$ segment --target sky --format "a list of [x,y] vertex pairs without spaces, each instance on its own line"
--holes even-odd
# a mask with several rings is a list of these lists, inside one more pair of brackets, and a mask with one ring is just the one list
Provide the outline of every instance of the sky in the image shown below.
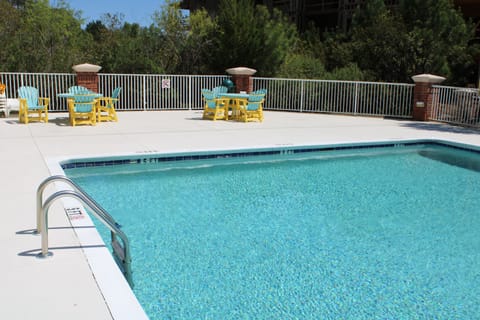
[[[137,23],[143,26],[148,26],[153,22],[152,17],[154,10],[160,11],[164,3],[164,0],[64,0],[69,4],[70,8],[78,11],[82,11],[82,17],[86,23],[100,19],[103,14],[108,13],[115,14],[120,13],[124,15],[124,22]],[[56,0],[50,0],[51,5],[55,6],[57,2]]]

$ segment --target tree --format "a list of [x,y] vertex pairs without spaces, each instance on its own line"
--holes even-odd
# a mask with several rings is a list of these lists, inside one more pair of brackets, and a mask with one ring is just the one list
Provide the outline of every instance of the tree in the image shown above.
[[[347,80],[358,81],[365,80],[365,75],[356,64],[352,62],[352,52],[350,43],[346,42],[345,38],[327,33],[326,40],[322,41],[319,30],[311,23],[300,37],[295,46],[291,48],[279,71],[275,73],[275,77],[289,78],[312,79],[339,80]],[[328,53],[332,56],[327,62]],[[330,54],[335,50],[336,54]],[[337,35],[344,35],[342,32]]]
[[[409,54],[408,58],[412,62],[408,71],[411,75],[423,73],[434,73],[447,77],[447,81],[451,83],[459,82],[458,74],[454,71],[454,66],[464,64],[466,60],[469,60],[468,53],[468,41],[473,38],[474,34],[473,25],[465,22],[460,12],[454,8],[452,1],[446,0],[403,0],[401,3],[401,12],[407,31],[407,35],[409,39]],[[470,56],[472,67],[474,62]]]
[[15,51],[16,47],[15,46],[17,31],[19,28],[19,21],[20,19],[18,11],[7,1],[3,0],[0,0],[0,11],[2,15],[2,19],[0,19],[0,45],[0,66],[0,70],[5,71],[15,71]]
[[101,21],[92,21],[83,31],[81,13],[71,9],[66,1],[56,0],[56,7],[51,7],[48,0],[0,0],[0,44],[0,71],[69,72],[72,65],[86,61],[103,66],[103,72],[120,73],[180,73],[195,74],[224,73],[228,67],[245,66],[257,69],[257,75],[266,76],[406,82],[417,73],[435,73],[446,77],[449,84],[460,85],[476,82],[478,69],[474,58],[480,58],[480,45],[473,44],[474,34],[473,24],[465,21],[450,0],[401,0],[399,9],[391,13],[385,6],[383,0],[367,0],[354,16],[351,29],[346,32],[340,31],[322,34],[312,27],[299,36],[295,27],[277,10],[270,11],[264,6],[255,6],[253,0],[220,0],[217,16],[209,16],[205,10],[199,10],[188,15],[182,14],[178,0],[168,0],[159,12],[155,12],[153,23],[148,27],[123,22],[123,14],[105,14]]
[[395,15],[386,8],[383,0],[368,0],[364,9],[357,11],[353,18],[351,34],[351,48],[353,61],[363,70],[368,74],[370,79],[392,82],[399,81],[403,82],[408,81],[410,76],[408,68],[409,62],[409,58],[407,53],[409,44],[406,31],[403,23],[401,17]]
[[273,75],[283,62],[290,48],[296,39],[296,28],[276,9],[271,15],[265,6],[255,6],[251,0],[221,0],[217,17],[218,31],[215,46],[216,50],[212,53],[214,60],[210,66],[213,71],[223,73],[226,68],[241,66],[248,66],[257,69],[258,74],[266,76]]
[[215,50],[215,37],[218,32],[218,27],[214,19],[209,16],[206,10],[202,9],[191,13],[187,21],[188,23],[188,31],[184,48],[182,54],[182,62],[179,66],[178,71],[185,74],[205,74],[210,73],[208,65],[214,65],[214,61],[212,59],[212,54]]
[[279,70],[277,71],[275,76],[283,78],[313,79],[325,79],[326,71],[324,65],[321,60],[310,55],[303,53],[289,53],[284,62],[281,66]]
[[154,25],[150,25],[150,27],[141,29],[139,39],[138,37],[140,51],[144,59],[143,63],[144,73],[165,73],[165,70],[160,62],[160,57],[159,53],[162,49],[162,39],[160,36],[160,30],[156,27]]
[[27,0],[24,8],[19,11],[20,17],[19,28],[12,42],[11,54],[13,58],[10,67],[17,71],[40,72],[66,72],[71,70],[72,65],[88,60],[89,52],[87,49],[91,43],[91,39],[81,30],[81,21],[75,17],[75,12],[69,8],[64,2],[60,2],[59,7],[51,8],[47,0],[31,1]]
[[91,59],[91,63],[97,64],[102,66],[102,72],[113,73],[115,72],[122,73],[124,72],[119,67],[119,58],[118,60],[119,51],[123,49],[121,42],[121,30],[123,22],[123,16],[115,14],[109,14],[107,13],[102,16],[101,20],[97,20],[89,23],[86,27],[86,32],[90,34],[94,42],[91,49],[92,53]]
[[342,68],[354,62],[353,50],[350,35],[344,32],[337,30],[337,32],[327,32],[324,34],[324,38],[323,42],[325,58],[324,62],[325,64],[326,70],[333,70],[337,69]]
[[468,49],[468,40],[473,38],[473,29],[454,8],[450,0],[405,0],[401,1],[400,9],[396,12],[389,11],[382,0],[367,0],[365,6],[358,9],[354,16],[351,29],[345,33],[338,32],[328,35],[325,40],[325,64],[328,71],[341,68],[351,63],[357,64],[369,80],[376,81],[410,82],[413,75],[423,73],[432,73],[445,76],[450,83],[465,84],[472,75],[471,70],[475,70],[474,61]]
[[171,2],[167,0],[161,12],[154,12],[154,20],[159,32],[158,33],[159,40],[162,45],[158,48],[157,55],[157,60],[163,70],[167,73],[174,73],[182,63],[182,53],[185,48],[187,39],[187,25],[185,16],[182,13],[178,2]]
[[17,8],[20,8],[24,6],[26,1],[27,0],[8,0],[4,2],[8,2],[13,6]]
[[128,73],[143,73],[147,74],[152,73],[163,73],[164,70],[158,60],[157,53],[161,47],[158,42],[158,31],[153,28],[142,28],[137,24],[133,24],[125,23],[120,31],[119,38],[119,45],[116,56],[116,68],[117,72]]

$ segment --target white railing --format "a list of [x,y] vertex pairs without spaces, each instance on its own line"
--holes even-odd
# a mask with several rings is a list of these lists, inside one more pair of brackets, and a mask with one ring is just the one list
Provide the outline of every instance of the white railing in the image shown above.
[[413,84],[382,83],[372,82],[333,81],[321,80],[280,79],[270,78],[254,78],[254,88],[266,88],[268,92],[268,98],[265,103],[265,109],[272,110],[348,114],[359,115],[386,116],[406,118],[412,118]]
[[478,89],[452,87],[436,85],[433,85],[433,98],[430,119],[435,121],[446,122],[454,124],[465,125],[476,127],[480,127],[480,98]]
[[108,95],[117,87],[122,87],[122,91],[117,109],[120,110],[180,110],[203,109],[201,93],[201,89],[206,88],[212,88],[220,85],[227,76],[211,75],[206,76],[194,75],[144,75],[110,74],[99,74],[99,91]]
[[68,88],[75,85],[76,78],[76,74],[54,73],[6,73],[0,72],[0,82],[6,84],[6,91],[5,93],[7,98],[17,98],[18,88],[22,86],[32,86],[38,88],[40,97],[50,97],[49,111],[65,111],[67,108],[65,99],[57,97],[57,93],[67,92]]
[[[412,98],[414,85],[407,84],[314,80],[267,78],[253,77],[253,89],[264,88],[268,90],[265,106],[266,110],[321,113],[334,113],[356,115],[385,116],[407,118],[412,117]],[[214,87],[220,85],[227,76],[223,75],[143,75],[121,74],[99,74],[99,92],[109,96],[116,87],[122,87],[119,104],[115,107],[119,110],[134,110],[138,111],[153,110],[199,110],[203,109],[201,89]],[[66,100],[58,97],[58,93],[67,92],[69,86],[75,85],[75,74],[0,73],[0,82],[7,84],[7,98],[16,98],[18,87],[28,85],[37,87],[41,96],[50,97],[51,101],[49,111],[67,111]]]
[[[116,87],[122,87],[119,103],[115,106],[119,110],[143,111],[148,110],[178,110],[203,109],[201,93],[201,88],[212,88],[220,85],[227,76],[215,75],[202,76],[198,75],[142,75],[120,74],[99,74],[99,92],[109,96]],[[58,94],[67,92],[69,87],[76,84],[76,74],[10,73],[0,72],[0,82],[6,84],[6,98],[17,98],[18,88],[22,86],[32,86],[38,88],[40,96],[50,98],[49,111],[67,111],[66,99],[58,97]]]

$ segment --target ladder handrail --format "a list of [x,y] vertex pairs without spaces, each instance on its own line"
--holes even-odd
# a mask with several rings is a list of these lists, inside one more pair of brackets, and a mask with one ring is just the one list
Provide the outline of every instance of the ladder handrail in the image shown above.
[[[38,234],[41,232],[40,227],[40,219],[42,207],[43,193],[46,187],[51,183],[58,181],[64,182],[66,183],[76,191],[82,194],[86,194],[80,186],[73,181],[67,177],[62,175],[54,175],[56,176],[51,176],[47,178],[41,183],[37,189],[37,197],[36,201],[37,215],[37,226],[36,233]],[[92,198],[88,197],[96,206],[102,209],[102,213],[104,216],[105,220],[108,220],[113,223],[116,223],[114,219]],[[118,223],[117,226],[121,226]]]
[[[37,197],[37,230],[41,235],[42,249],[38,257],[44,258],[53,255],[48,250],[48,213],[51,205],[58,199],[66,197],[71,197],[77,199],[83,205],[89,209],[111,232],[113,252],[114,257],[122,264],[122,271],[131,287],[133,288],[133,282],[131,266],[131,261],[129,240],[125,234],[120,228],[120,226],[101,206],[90,197],[77,185],[71,180],[64,176],[59,175],[50,177],[43,181],[38,188]],[[74,190],[62,190],[56,192],[46,199],[42,205],[43,191],[48,184],[55,181],[62,181],[66,182],[72,186]],[[123,257],[120,257],[117,251],[118,245],[117,236],[122,240],[123,246],[119,248],[123,251]]]

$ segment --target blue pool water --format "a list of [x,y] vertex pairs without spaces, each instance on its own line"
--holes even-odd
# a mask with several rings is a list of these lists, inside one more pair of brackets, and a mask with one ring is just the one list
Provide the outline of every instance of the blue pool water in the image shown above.
[[[66,173],[100,203],[121,224],[131,243],[135,287],[134,292],[151,319],[479,319],[480,312],[480,155],[436,145],[427,144],[401,147],[335,151],[295,155],[285,154],[254,157],[196,160],[161,163],[147,163],[103,167],[67,169]],[[108,244],[109,234],[103,227],[97,226]]]

